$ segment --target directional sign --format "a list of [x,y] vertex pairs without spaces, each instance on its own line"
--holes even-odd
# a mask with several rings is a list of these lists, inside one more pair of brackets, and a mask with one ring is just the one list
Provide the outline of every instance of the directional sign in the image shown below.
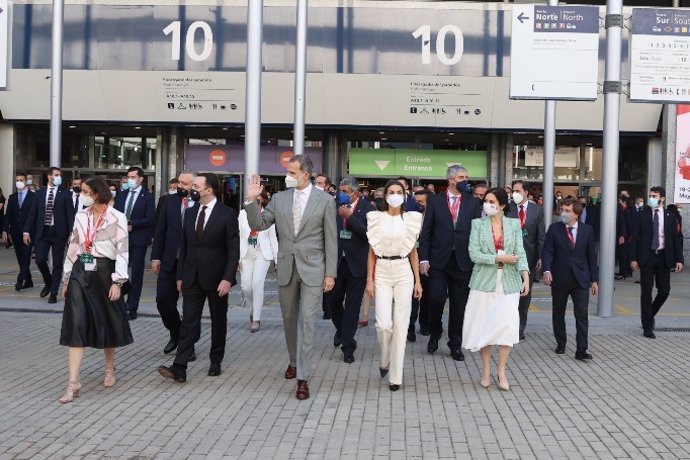
[[482,178],[487,177],[487,155],[485,151],[422,150],[410,149],[368,149],[350,148],[348,157],[350,174],[361,177],[378,176],[402,176],[433,178],[445,178],[447,167],[457,164],[461,164],[467,168],[471,177]]
[[0,0],[0,88],[6,88],[7,84],[7,78],[9,66],[9,61],[10,31],[9,29],[10,25],[9,21],[8,0]]
[[690,9],[672,9],[634,8],[632,18],[632,24],[630,86],[630,99],[637,101],[649,101],[673,103],[690,103]]
[[599,32],[599,11],[598,7],[574,6],[514,5],[513,10],[511,47],[511,68],[510,97],[516,99],[540,99],[593,100],[597,98]]

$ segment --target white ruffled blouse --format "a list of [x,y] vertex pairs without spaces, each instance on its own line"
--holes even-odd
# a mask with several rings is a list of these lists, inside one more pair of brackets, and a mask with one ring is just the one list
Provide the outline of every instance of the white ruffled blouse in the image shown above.
[[422,214],[418,212],[406,212],[401,215],[393,216],[385,212],[377,211],[367,213],[368,228],[367,235],[369,243],[376,255],[386,257],[399,256],[404,257],[408,256],[415,247],[421,230],[423,218]]

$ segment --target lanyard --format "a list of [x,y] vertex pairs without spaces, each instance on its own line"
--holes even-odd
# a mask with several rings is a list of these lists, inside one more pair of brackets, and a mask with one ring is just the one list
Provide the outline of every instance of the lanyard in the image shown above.
[[187,198],[182,197],[181,199],[182,205],[185,210],[188,209],[189,205],[186,199]]
[[524,205],[519,205],[519,211],[518,215],[520,223],[522,229],[524,229],[526,221],[526,210]]
[[565,231],[568,238],[572,247],[574,247],[576,242],[574,237],[571,233],[567,225],[565,225]]
[[92,230],[91,223],[93,217],[93,210],[89,211],[89,216],[87,216],[87,228],[85,238],[85,252],[90,254],[95,237],[96,233],[103,225],[105,221],[105,216],[107,212],[107,204],[104,209],[101,213]]
[[447,193],[446,196],[449,209],[451,213],[453,223],[455,224],[456,220],[457,220],[459,208],[461,201],[461,195],[459,195],[455,198],[455,202],[452,206],[450,203],[450,194]]

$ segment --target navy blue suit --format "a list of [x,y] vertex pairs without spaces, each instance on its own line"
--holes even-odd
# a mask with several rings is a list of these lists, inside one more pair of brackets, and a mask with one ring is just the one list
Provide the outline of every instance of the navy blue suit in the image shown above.
[[[352,214],[346,221],[337,214],[336,219],[338,234],[338,268],[335,286],[327,296],[327,302],[330,308],[333,323],[336,328],[336,334],[340,336],[342,341],[342,349],[344,354],[351,354],[355,351],[357,344],[354,338],[360,313],[361,303],[366,285],[367,269],[367,263],[369,248],[367,236],[367,213],[375,210],[374,206],[368,201],[360,197]],[[343,231],[351,232],[350,239],[343,238]]]
[[565,321],[565,311],[568,297],[572,297],[577,331],[576,336],[577,348],[578,352],[585,352],[588,347],[588,315],[589,289],[592,283],[598,281],[598,270],[594,231],[590,225],[579,222],[577,226],[576,241],[573,247],[568,236],[569,231],[566,225],[560,221],[551,225],[546,233],[541,257],[544,272],[550,272],[553,278],[551,286],[553,307],[552,320],[555,339],[559,347],[565,347],[567,340]]
[[35,193],[29,190],[26,192],[20,209],[18,198],[18,193],[14,193],[9,196],[6,207],[6,212],[2,231],[7,233],[12,242],[15,252],[19,268],[19,272],[17,278],[17,283],[32,283],[32,279],[30,269],[31,254],[33,243],[33,239],[34,235],[30,233],[32,240],[32,244],[28,245],[23,245],[23,232],[35,198]]
[[[42,275],[45,285],[50,287],[50,295],[57,295],[61,281],[66,244],[72,230],[74,222],[75,212],[70,193],[57,187],[54,188],[53,225],[45,225],[46,202],[50,187],[44,187],[35,192],[33,203],[24,227],[24,234],[29,233],[35,246],[36,258],[36,264]],[[52,273],[48,266],[48,257],[49,251],[52,255],[53,267]]]
[[469,282],[473,267],[468,250],[472,219],[481,217],[481,202],[470,193],[465,192],[461,194],[461,202],[455,227],[449,209],[447,192],[429,196],[424,216],[424,221],[419,240],[419,262],[428,261],[430,265],[429,278],[429,325],[432,338],[439,339],[442,333],[442,317],[446,298],[449,298],[448,345],[452,352],[461,352],[462,336],[465,308],[469,294]]
[[156,212],[157,216],[151,254],[151,260],[161,261],[161,267],[158,275],[156,300],[158,309],[165,327],[170,331],[171,339],[177,341],[181,322],[177,306],[179,295],[176,284],[177,260],[179,245],[182,235],[183,212],[182,199],[179,195],[166,195],[160,198]]
[[[129,259],[131,270],[131,289],[127,299],[127,310],[136,312],[138,308],[143,284],[144,268],[147,249],[151,242],[155,226],[155,203],[153,194],[146,189],[142,187],[132,209],[131,215],[127,217],[132,229],[129,233]],[[119,193],[116,197],[114,208],[126,214],[126,209],[131,191]]]

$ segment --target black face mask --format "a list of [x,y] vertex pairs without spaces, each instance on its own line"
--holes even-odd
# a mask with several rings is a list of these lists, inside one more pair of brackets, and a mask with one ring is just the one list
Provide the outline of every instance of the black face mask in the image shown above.
[[73,191],[78,194],[82,193],[81,192],[81,187],[77,186],[75,187],[73,187]]
[[184,198],[188,196],[190,194],[189,191],[180,187],[178,187],[177,190],[177,195]]
[[419,212],[424,213],[425,211],[425,205],[419,204],[417,206]]
[[201,197],[199,192],[193,189],[189,191],[189,195],[192,201],[197,202],[199,201]]

